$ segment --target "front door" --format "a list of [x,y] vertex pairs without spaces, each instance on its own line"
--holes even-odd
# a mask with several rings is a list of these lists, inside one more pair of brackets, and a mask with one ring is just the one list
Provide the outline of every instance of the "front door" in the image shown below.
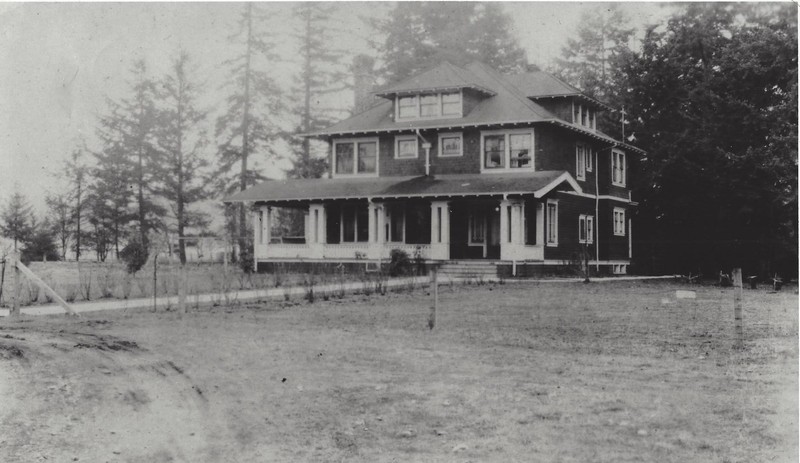
[[450,255],[451,259],[499,259],[500,254],[499,239],[499,212],[495,211],[496,205],[484,202],[466,203],[451,205],[451,251]]

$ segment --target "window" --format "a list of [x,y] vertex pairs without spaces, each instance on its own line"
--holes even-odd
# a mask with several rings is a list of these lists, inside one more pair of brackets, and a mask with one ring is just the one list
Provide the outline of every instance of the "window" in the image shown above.
[[439,108],[440,104],[439,99],[439,95],[435,94],[431,95],[424,95],[420,97],[420,116],[422,118],[439,116]]
[[408,97],[398,97],[398,118],[402,119],[409,118],[413,118],[418,117],[418,98],[415,96]]
[[583,144],[576,144],[576,178],[579,180],[585,180],[586,176],[586,171],[588,152],[588,147]]
[[469,222],[468,226],[469,230],[469,244],[484,244],[485,240],[485,216],[482,214],[471,213],[469,216]]
[[264,215],[263,211],[258,211],[258,242],[259,244],[263,244],[264,239],[263,228],[263,223]]
[[626,213],[625,209],[615,207],[613,210],[613,227],[614,235],[621,236],[625,236],[625,217]]
[[579,215],[579,243],[589,244],[593,243],[594,231],[594,217],[591,215]]
[[547,205],[547,244],[550,246],[558,246],[558,203],[554,200],[548,200]]
[[462,116],[462,100],[461,93],[444,93],[441,95],[442,101],[442,116]]
[[533,168],[533,158],[532,154],[533,146],[533,132],[529,130],[524,131],[496,132],[482,133],[483,162],[482,166],[483,170],[504,169],[529,168]]
[[439,157],[463,156],[462,146],[463,142],[463,138],[461,133],[443,133],[439,135],[438,142],[439,150]]
[[463,109],[461,92],[448,92],[446,93],[434,93],[415,96],[406,96],[398,97],[396,101],[397,111],[397,119],[433,118],[456,117],[461,117]]
[[334,175],[377,174],[378,150],[378,143],[377,139],[368,139],[334,141],[333,153],[334,157]]
[[612,184],[619,186],[626,186],[626,162],[625,155],[622,151],[612,150]]
[[581,104],[577,104],[573,103],[573,109],[572,122],[579,125],[592,129],[596,129],[596,111],[589,107]]
[[400,159],[413,159],[418,157],[418,141],[417,136],[413,135],[411,136],[399,136],[395,138],[396,143],[395,146],[395,158]]
[[342,206],[340,214],[341,232],[340,242],[368,242],[368,208],[364,206],[346,205]]

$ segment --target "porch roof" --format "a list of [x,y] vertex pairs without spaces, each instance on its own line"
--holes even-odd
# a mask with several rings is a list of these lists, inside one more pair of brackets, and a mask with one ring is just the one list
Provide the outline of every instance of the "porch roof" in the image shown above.
[[517,195],[527,194],[541,197],[565,182],[575,192],[582,192],[580,187],[567,171],[540,171],[528,173],[500,173],[439,175],[435,176],[355,178],[276,180],[262,183],[224,199],[225,202],[268,202],[346,199],[383,199],[417,197],[466,197],[500,195],[504,194]]

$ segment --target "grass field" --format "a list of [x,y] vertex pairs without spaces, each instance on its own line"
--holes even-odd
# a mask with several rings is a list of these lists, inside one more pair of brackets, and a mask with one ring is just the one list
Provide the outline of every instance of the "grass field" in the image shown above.
[[[442,287],[437,329],[426,328],[430,298],[423,290],[308,304],[300,301],[201,309],[188,314],[137,312],[96,312],[79,319],[60,317],[0,321],[0,462],[54,461],[197,462],[237,461],[478,462],[796,462],[798,458],[798,298],[794,287],[775,294],[762,290],[744,290],[745,348],[733,348],[733,290],[707,286],[690,288],[671,283],[616,282],[587,284],[518,284]],[[674,300],[675,289],[697,289],[696,300]]]

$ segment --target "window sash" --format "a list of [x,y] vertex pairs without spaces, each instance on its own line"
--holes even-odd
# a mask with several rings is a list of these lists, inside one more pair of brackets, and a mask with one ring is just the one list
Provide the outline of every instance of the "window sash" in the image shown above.
[[355,142],[341,142],[335,144],[335,154],[336,158],[335,163],[335,173],[340,174],[353,174],[353,159]]
[[531,135],[527,133],[525,134],[508,134],[509,141],[510,167],[513,168],[520,168],[529,167],[531,160],[530,152],[531,150]]
[[357,142],[358,150],[358,173],[375,173],[377,164],[377,142]]
[[433,95],[424,95],[420,97],[420,117],[432,117],[439,116],[440,103],[438,94]]
[[612,183],[621,186],[625,186],[626,182],[626,178],[625,154],[623,153],[614,151],[612,154]]
[[557,203],[547,203],[547,240],[548,244],[557,244],[558,240],[558,218]]
[[625,236],[625,218],[626,214],[624,209],[619,209],[615,208],[613,212],[613,220],[614,234],[618,236]]
[[505,168],[505,135],[488,135],[484,137],[484,167],[488,169],[499,168]]
[[418,117],[418,99],[416,95],[411,97],[398,97],[398,118],[411,118]]
[[463,152],[462,150],[463,148],[462,144],[463,140],[461,135],[443,135],[439,137],[440,156],[461,156]]
[[589,244],[593,243],[594,229],[594,216],[588,215],[579,215],[579,243],[584,243]]
[[576,148],[576,178],[580,180],[585,180],[586,176],[586,149],[584,145],[578,144]]
[[412,137],[396,138],[396,158],[401,159],[409,159],[418,157],[418,141],[416,136]]
[[461,93],[441,93],[442,107],[442,115],[446,116],[451,115],[456,116],[461,115],[462,107],[462,98]]

